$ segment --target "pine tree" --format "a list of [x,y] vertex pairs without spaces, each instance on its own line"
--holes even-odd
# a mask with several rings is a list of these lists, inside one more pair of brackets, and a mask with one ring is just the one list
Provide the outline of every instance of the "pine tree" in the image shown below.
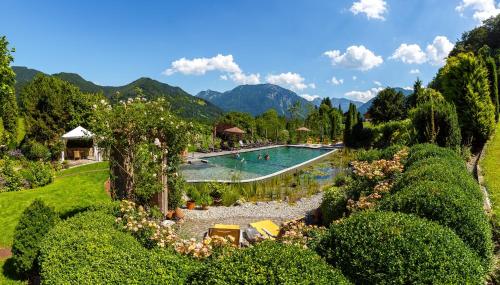
[[0,118],[2,118],[5,131],[11,138],[15,137],[17,126],[18,108],[16,100],[14,87],[15,83],[15,74],[10,65],[13,60],[13,57],[11,53],[16,50],[8,48],[9,43],[4,35],[0,39]]

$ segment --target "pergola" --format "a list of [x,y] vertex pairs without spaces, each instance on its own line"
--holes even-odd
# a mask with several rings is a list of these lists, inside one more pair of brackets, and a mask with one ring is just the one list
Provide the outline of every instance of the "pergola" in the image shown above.
[[93,160],[98,161],[102,160],[101,154],[97,144],[95,142],[93,133],[80,126],[79,126],[74,129],[61,136],[64,144],[64,148],[61,154],[61,161],[63,161],[67,158],[76,159],[80,159],[84,158],[89,159],[93,158]]

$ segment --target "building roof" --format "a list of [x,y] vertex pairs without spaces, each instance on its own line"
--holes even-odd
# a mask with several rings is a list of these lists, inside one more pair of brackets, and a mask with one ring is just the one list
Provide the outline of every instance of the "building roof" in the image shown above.
[[79,126],[74,129],[68,132],[61,137],[64,139],[89,139],[93,137],[94,135],[93,133],[80,126]]

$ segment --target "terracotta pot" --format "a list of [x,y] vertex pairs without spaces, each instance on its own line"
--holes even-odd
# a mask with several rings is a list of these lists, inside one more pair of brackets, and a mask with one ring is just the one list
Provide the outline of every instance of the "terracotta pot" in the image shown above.
[[187,209],[192,210],[194,209],[196,205],[195,202],[196,201],[187,201],[186,205]]
[[176,208],[175,213],[175,217],[179,219],[183,219],[185,216],[185,215],[182,210],[181,208]]
[[168,219],[172,219],[174,217],[175,211],[173,210],[169,210],[166,215],[167,220]]

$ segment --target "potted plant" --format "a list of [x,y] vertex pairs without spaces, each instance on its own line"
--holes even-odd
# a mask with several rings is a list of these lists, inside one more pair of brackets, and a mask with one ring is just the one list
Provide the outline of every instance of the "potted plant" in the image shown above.
[[212,198],[208,192],[204,192],[200,194],[196,202],[202,206],[200,207],[204,210],[207,210],[209,205],[211,205],[213,201]]
[[196,206],[196,200],[198,200],[200,195],[200,194],[196,188],[192,186],[187,189],[187,195],[189,198],[186,203],[186,208],[190,210],[193,210]]

